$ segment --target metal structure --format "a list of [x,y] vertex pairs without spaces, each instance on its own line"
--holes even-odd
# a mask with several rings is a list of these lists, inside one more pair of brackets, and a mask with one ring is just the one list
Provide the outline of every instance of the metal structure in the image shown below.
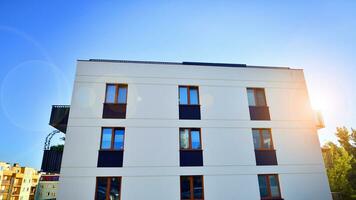
[[44,149],[45,150],[50,150],[50,144],[52,137],[56,134],[61,132],[58,130],[53,130],[52,132],[48,134],[45,140]]

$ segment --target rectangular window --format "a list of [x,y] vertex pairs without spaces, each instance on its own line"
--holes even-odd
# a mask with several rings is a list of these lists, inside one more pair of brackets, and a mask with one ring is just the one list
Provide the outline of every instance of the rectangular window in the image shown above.
[[256,150],[272,150],[274,149],[272,139],[271,133],[271,129],[252,129],[253,134],[253,138],[254,146]]
[[268,199],[281,198],[279,183],[278,176],[277,174],[271,174],[265,175],[258,175],[258,179],[260,192],[261,199]]
[[204,191],[203,180],[203,176],[182,176],[180,177],[181,191],[181,200],[204,200]]
[[180,149],[183,150],[200,150],[202,149],[201,140],[201,136],[200,129],[198,128],[181,128],[180,131]]
[[107,84],[106,87],[106,94],[105,103],[122,104],[126,104],[127,100],[127,85],[123,84]]
[[125,129],[123,128],[102,128],[101,147],[100,149],[103,150],[123,150],[124,148],[124,139]]
[[247,88],[247,93],[249,106],[267,106],[266,101],[265,92],[263,88]]
[[179,104],[182,105],[199,105],[199,94],[198,87],[196,86],[179,86]]
[[120,200],[121,196],[121,177],[97,177],[96,182],[96,194],[95,199],[98,200]]

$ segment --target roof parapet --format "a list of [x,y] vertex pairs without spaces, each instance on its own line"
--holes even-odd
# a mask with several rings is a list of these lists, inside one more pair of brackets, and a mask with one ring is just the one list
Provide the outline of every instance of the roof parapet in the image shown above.
[[235,68],[233,67],[240,68],[252,68],[271,69],[293,69],[289,67],[267,66],[257,66],[244,64],[228,63],[220,63],[200,62],[192,62],[188,61],[178,62],[174,62],[154,61],[144,61],[124,60],[104,59],[95,59],[83,60],[79,59],[76,61],[91,62],[102,62],[121,63],[128,63],[147,64],[153,64],[172,65],[183,65],[202,66],[221,67],[230,67]]

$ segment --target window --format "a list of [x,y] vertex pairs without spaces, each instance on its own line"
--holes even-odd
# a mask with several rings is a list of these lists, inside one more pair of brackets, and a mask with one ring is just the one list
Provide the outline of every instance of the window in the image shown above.
[[106,87],[106,94],[105,103],[124,104],[126,104],[127,100],[127,85],[121,84],[107,84]]
[[271,133],[271,129],[252,129],[253,134],[253,138],[254,146],[256,150],[273,150],[273,145]]
[[258,179],[260,192],[261,199],[266,199],[281,198],[280,189],[279,184],[278,175],[274,174],[269,174],[271,175],[258,175]]
[[247,93],[249,106],[267,106],[266,102],[265,93],[264,89],[262,88],[247,88]]
[[120,200],[121,196],[121,177],[97,177],[96,184],[96,194],[95,199],[98,200]]
[[183,150],[201,150],[202,146],[201,145],[201,138],[200,129],[196,128],[181,128],[180,131],[180,149]]
[[100,149],[103,150],[123,150],[124,148],[124,139],[125,129],[123,128],[102,128],[101,147]]
[[181,200],[202,200],[205,198],[204,197],[203,176],[181,176],[180,180],[181,188]]
[[199,105],[199,96],[198,87],[196,86],[179,86],[179,104],[182,105]]

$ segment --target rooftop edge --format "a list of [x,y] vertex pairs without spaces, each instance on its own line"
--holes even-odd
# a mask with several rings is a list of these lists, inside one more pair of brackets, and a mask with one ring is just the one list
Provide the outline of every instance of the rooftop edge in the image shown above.
[[87,60],[83,59],[79,59],[76,61],[87,62],[102,62],[123,63],[127,63],[148,64],[153,64],[174,65],[187,65],[202,66],[223,67],[231,67],[248,68],[252,68],[273,69],[281,69],[296,70],[301,70],[288,67],[268,66],[258,66],[242,64],[228,63],[220,63],[200,62],[192,62],[188,61],[178,62],[173,62],[153,61],[145,61],[127,60],[123,60],[103,59],[89,59]]

